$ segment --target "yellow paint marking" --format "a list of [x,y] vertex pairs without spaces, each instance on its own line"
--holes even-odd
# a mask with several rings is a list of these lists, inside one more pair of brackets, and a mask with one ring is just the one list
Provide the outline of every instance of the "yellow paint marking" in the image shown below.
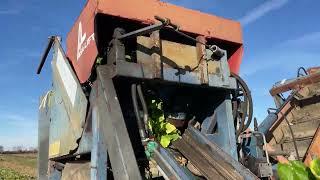
[[49,150],[49,157],[55,156],[59,154],[60,148],[60,141],[58,141],[60,140],[56,141],[51,144],[50,143]]

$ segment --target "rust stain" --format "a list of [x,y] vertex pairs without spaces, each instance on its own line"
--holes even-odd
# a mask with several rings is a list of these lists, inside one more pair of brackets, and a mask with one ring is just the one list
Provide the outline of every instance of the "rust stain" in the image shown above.
[[203,84],[208,84],[209,79],[208,78],[208,67],[206,59],[204,58],[206,54],[206,48],[202,43],[206,43],[206,41],[205,37],[201,36],[198,36],[197,39],[200,43],[198,43],[196,44],[197,52],[197,58],[199,66],[200,82]]
[[285,84],[281,85],[275,87],[270,90],[270,94],[273,96],[280,93],[285,92],[289,90],[296,89],[300,89],[308,85],[315,83],[320,82],[320,72],[316,72],[318,73],[310,74],[310,75],[299,78],[293,81],[288,83],[283,83]]
[[307,151],[304,162],[308,167],[309,165],[313,158],[312,158],[313,156],[320,157],[320,127],[318,127],[316,134],[315,134],[313,139]]

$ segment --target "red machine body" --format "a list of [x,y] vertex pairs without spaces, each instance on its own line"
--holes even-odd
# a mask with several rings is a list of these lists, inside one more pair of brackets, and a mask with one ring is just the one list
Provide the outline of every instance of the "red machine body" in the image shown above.
[[242,58],[243,50],[242,33],[240,23],[235,21],[207,14],[173,5],[156,0],[136,0],[132,1],[128,0],[88,0],[84,8],[68,35],[67,40],[67,56],[71,62],[81,83],[86,82],[91,74],[92,67],[98,54],[102,52],[103,48],[107,47],[109,40],[111,40],[114,28],[119,25],[118,22],[123,26],[129,26],[134,30],[141,27],[156,23],[155,15],[168,18],[174,23],[180,26],[180,30],[191,35],[204,35],[208,41],[213,41],[228,52],[228,60],[231,72],[238,74]]

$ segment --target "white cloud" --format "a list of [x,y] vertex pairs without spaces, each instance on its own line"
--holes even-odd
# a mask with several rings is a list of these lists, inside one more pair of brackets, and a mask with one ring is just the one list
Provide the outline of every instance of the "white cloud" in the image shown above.
[[320,44],[320,31],[316,31],[316,32],[307,33],[300,36],[298,38],[290,39],[278,45],[278,47],[289,46],[311,46],[315,43],[317,43],[318,47]]
[[[274,46],[267,50],[267,51],[254,54],[243,62],[241,66],[241,76],[248,80],[250,89],[251,87],[254,104],[254,115],[258,117],[260,123],[266,116],[266,109],[270,107],[274,107],[273,101],[268,91],[274,83],[285,78],[287,79],[294,78],[298,67],[302,66],[308,68],[308,67],[319,66],[320,53],[316,48],[315,51],[311,51],[310,48],[320,46],[320,32],[315,32],[311,33],[307,33],[296,38],[290,39]],[[250,82],[254,83],[250,87]]]
[[283,48],[272,51],[269,51],[265,53],[258,54],[252,58],[247,60],[247,63],[243,63],[241,67],[241,75],[246,77],[250,76],[254,76],[262,71],[265,72],[270,70],[271,73],[276,73],[271,70],[277,70],[282,69],[283,72],[291,72],[295,71],[298,67],[302,66],[306,68],[319,65],[318,60],[320,57],[320,53],[300,52],[297,50]]
[[267,1],[263,3],[255,8],[247,12],[243,17],[239,19],[240,23],[244,26],[250,24],[271,11],[279,9],[289,2],[289,0],[267,0]]
[[29,129],[30,131],[30,132],[37,128],[37,122],[35,117],[31,117],[24,115],[24,116],[17,113],[16,114],[12,113],[8,113],[0,116],[1,120],[6,121],[6,125],[12,127],[16,129],[18,128],[25,129]]
[[[241,75],[248,76],[254,75],[260,71],[265,70],[272,69],[278,67],[282,67],[283,69],[292,70],[296,69],[300,66],[307,67],[315,66],[319,66],[318,59],[320,59],[320,54],[317,48],[320,46],[320,31],[308,33],[302,35],[297,38],[293,39],[289,39],[283,42],[272,47],[267,51],[252,56],[252,58],[245,60],[241,67]],[[316,51],[311,51],[312,48],[316,48]]]

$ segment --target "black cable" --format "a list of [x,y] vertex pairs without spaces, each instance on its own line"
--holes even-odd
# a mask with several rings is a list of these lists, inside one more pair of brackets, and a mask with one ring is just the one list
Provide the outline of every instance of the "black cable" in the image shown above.
[[146,139],[146,135],[144,127],[143,122],[141,119],[141,118],[138,107],[137,96],[137,91],[136,84],[132,84],[131,87],[132,102],[133,104],[135,115],[136,117],[139,130],[139,134],[140,134],[142,140],[145,140]]
[[143,116],[144,126],[147,133],[149,134],[148,127],[148,120],[149,114],[148,116],[148,111],[146,103],[141,87],[141,85],[137,85],[137,90],[139,97],[142,107],[143,111]]
[[293,131],[290,124],[288,120],[281,111],[279,111],[285,120],[287,124],[291,134],[293,141],[294,146],[296,153],[297,159],[300,160],[300,158],[297,146],[295,137],[293,133]]

